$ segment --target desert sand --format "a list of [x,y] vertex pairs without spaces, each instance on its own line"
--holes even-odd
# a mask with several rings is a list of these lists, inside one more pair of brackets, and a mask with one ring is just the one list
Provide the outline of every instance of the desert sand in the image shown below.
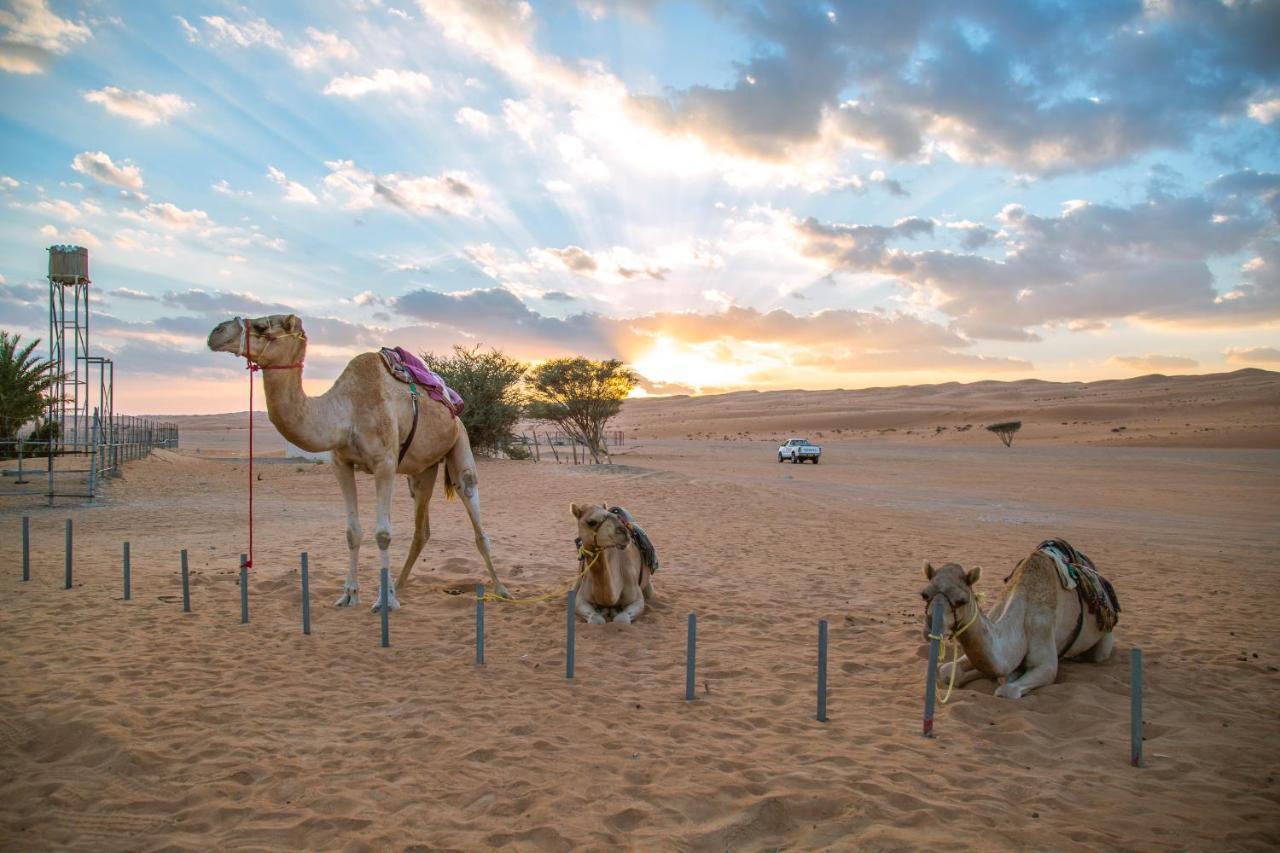
[[[328,466],[282,460],[279,436],[261,433],[258,472],[250,624],[239,624],[238,555],[246,546],[244,415],[186,420],[182,448],[130,464],[95,506],[0,504],[0,679],[0,848],[17,850],[398,849],[676,849],[1271,850],[1280,844],[1280,569],[1280,375],[1247,370],[1218,377],[1154,377],[1109,384],[1012,383],[853,392],[788,392],[632,401],[618,421],[628,438],[607,467],[481,459],[482,504],[499,572],[519,596],[564,586],[575,574],[571,501],[623,503],[651,533],[662,559],[654,605],[633,625],[578,626],[576,678],[564,679],[564,603],[487,606],[487,664],[474,666],[474,584],[485,577],[463,509],[436,492],[430,539],[382,649],[375,614],[377,552],[369,536],[361,557],[362,607],[334,610],[347,565],[342,502]],[[1104,664],[1064,663],[1056,683],[1015,702],[995,698],[989,679],[960,690],[937,714],[936,739],[920,737],[926,646],[921,642],[923,559],[982,565],[989,596],[1016,562],[1047,536],[1062,536],[1090,555],[1117,588],[1122,606],[1115,658]],[[1146,663],[1145,768],[1129,766],[1129,650],[1141,646]],[[817,621],[830,620],[829,722],[813,719]],[[777,465],[772,439],[803,434],[825,445],[821,466]],[[686,617],[699,614],[697,701],[683,701]],[[411,528],[407,489],[397,483],[392,570],[405,553]],[[310,555],[312,635],[301,635],[298,562]],[[75,518],[75,587],[63,590],[63,520]],[[20,582],[20,516],[31,516],[32,580]],[[1025,424],[1008,450],[979,425],[1012,418]],[[190,552],[193,614],[181,613],[178,553]],[[132,544],[133,600],[121,600],[122,541]],[[362,519],[372,530],[372,481],[361,476]]]

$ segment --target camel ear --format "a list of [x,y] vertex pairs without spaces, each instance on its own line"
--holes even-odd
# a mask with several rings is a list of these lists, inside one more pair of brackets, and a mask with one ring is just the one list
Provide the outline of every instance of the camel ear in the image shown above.
[[969,586],[975,586],[981,577],[981,566],[976,566],[966,574],[966,581]]
[[925,561],[923,565],[924,571],[927,579],[931,580],[933,578],[935,570],[934,569],[929,561]]
[[587,506],[573,503],[571,505],[571,513],[577,518],[581,518],[583,514],[587,509]]
[[301,330],[301,320],[296,314],[288,314],[284,320],[284,327],[287,332],[296,332]]

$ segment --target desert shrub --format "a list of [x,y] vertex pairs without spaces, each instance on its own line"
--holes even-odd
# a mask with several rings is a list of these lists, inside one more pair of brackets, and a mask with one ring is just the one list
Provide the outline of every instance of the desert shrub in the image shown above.
[[1019,431],[1022,425],[1020,421],[1014,421],[1010,422],[1005,422],[988,425],[986,429],[994,433],[999,437],[1006,447],[1010,447],[1015,433]]
[[470,349],[454,345],[452,355],[421,354],[428,367],[440,375],[463,398],[465,405],[461,418],[474,452],[481,455],[493,455],[509,446],[514,440],[513,428],[523,415],[523,400],[518,383],[527,369],[526,364],[510,358],[494,348],[483,352],[478,345]]
[[529,397],[528,412],[530,417],[555,424],[573,440],[586,446],[595,462],[599,463],[601,454],[608,455],[604,440],[606,423],[618,414],[624,401],[638,381],[637,375],[617,360],[594,361],[580,356],[549,360],[532,369],[526,378],[526,389]]

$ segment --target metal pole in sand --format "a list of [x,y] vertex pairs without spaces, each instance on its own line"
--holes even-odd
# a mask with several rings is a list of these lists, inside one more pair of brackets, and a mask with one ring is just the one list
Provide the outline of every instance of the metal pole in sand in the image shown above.
[[22,581],[26,582],[30,580],[30,549],[29,520],[29,516],[23,516],[22,521]]
[[827,702],[827,659],[828,637],[828,623],[827,619],[821,619],[818,626],[818,656],[817,679],[817,710],[816,719],[820,722],[827,722],[826,706]]
[[379,596],[380,604],[381,628],[381,646],[384,648],[389,647],[389,622],[388,589],[389,579],[387,566],[381,567],[381,587]]
[[303,635],[310,635],[309,576],[308,556],[307,552],[301,552],[301,599]]
[[247,554],[240,554],[240,572],[241,624],[249,623],[248,590],[247,582],[248,580],[248,568],[247,564],[248,560]]
[[685,701],[695,700],[696,638],[696,613],[689,613],[688,618],[686,666]]
[[66,521],[65,536],[65,570],[64,568],[65,589],[71,589],[73,584],[73,530],[72,519],[68,518]]
[[476,588],[476,657],[475,662],[477,666],[485,664],[484,655],[484,600],[485,588],[483,583],[477,583]]
[[1143,767],[1142,749],[1143,745],[1143,722],[1142,699],[1143,684],[1142,665],[1142,653],[1140,648],[1132,648],[1131,653],[1131,671],[1130,675],[1131,685],[1131,764],[1135,767]]
[[575,611],[576,589],[570,589],[567,595],[567,623],[566,646],[566,678],[571,680],[574,676],[575,656],[575,644],[576,622]]
[[130,552],[130,543],[126,540],[123,544],[123,599],[127,602],[131,597],[131,575]]
[[933,737],[933,729],[937,674],[937,666],[940,650],[943,614],[943,600],[941,596],[935,598],[931,622],[931,639],[929,652],[924,715],[922,732],[925,737]]
[[189,583],[188,558],[187,549],[182,549],[180,553],[181,575],[183,608],[183,612],[191,613]]

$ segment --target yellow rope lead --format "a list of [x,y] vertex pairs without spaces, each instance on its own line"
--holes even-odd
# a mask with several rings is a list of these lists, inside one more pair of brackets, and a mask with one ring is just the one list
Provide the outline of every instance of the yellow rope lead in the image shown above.
[[985,601],[985,594],[977,592],[974,608],[974,615],[966,624],[948,637],[932,634],[928,635],[931,640],[940,640],[943,644],[942,655],[944,659],[948,645],[954,647],[954,657],[952,663],[952,668],[947,689],[944,696],[940,700],[940,705],[948,702],[955,684],[961,650],[961,644],[957,638],[976,622],[980,613],[980,609],[977,602]]
[[510,598],[501,596],[494,592],[486,591],[481,600],[486,601],[515,604],[523,604],[540,603],[565,594],[576,586],[585,575],[601,557],[604,549],[597,549],[593,552],[582,546],[579,550],[579,557],[584,566],[571,583],[564,587],[545,594],[531,598],[523,599]]

